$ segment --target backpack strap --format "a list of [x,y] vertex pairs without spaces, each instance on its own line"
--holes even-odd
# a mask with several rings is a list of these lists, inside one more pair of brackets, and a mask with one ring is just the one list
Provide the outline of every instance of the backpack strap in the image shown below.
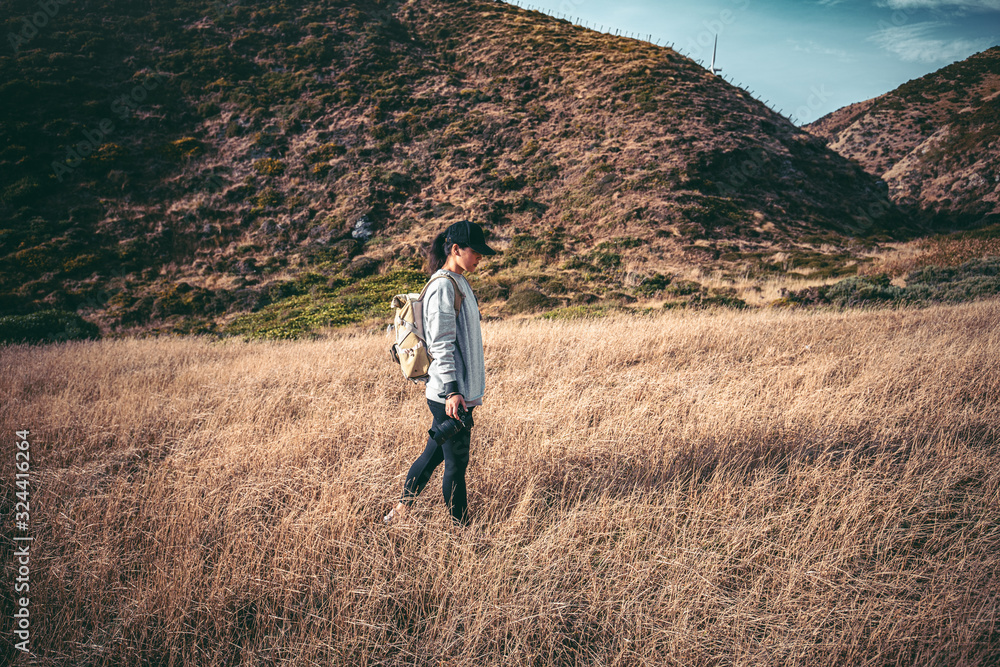
[[464,297],[461,290],[455,280],[448,273],[442,274],[438,273],[431,277],[425,285],[420,293],[419,298],[422,301],[424,294],[432,281],[438,278],[446,278],[451,281],[455,289],[455,307],[456,317],[460,310]]

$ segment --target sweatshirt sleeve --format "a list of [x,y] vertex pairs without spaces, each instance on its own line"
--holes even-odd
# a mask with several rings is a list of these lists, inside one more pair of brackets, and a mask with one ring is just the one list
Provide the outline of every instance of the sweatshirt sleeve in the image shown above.
[[457,338],[454,286],[450,280],[438,279],[428,287],[424,300],[423,320],[425,337],[436,375],[441,379],[447,391],[457,391],[457,378],[455,358],[455,347]]

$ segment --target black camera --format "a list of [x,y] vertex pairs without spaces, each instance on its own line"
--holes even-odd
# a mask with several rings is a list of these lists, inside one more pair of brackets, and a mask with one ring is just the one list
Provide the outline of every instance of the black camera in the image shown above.
[[439,445],[445,442],[457,434],[463,429],[471,428],[471,416],[468,411],[460,406],[459,409],[459,418],[449,418],[437,426],[437,428],[431,428],[428,432],[431,438]]

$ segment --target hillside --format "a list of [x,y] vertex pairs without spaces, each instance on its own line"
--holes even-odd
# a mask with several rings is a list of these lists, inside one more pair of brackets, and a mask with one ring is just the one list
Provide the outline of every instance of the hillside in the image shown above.
[[888,184],[890,197],[898,204],[940,227],[963,227],[1000,221],[1000,89],[1000,47],[994,47],[920,78],[911,81],[884,95],[839,109],[804,128],[828,141],[829,147],[861,164],[868,172],[883,179]]
[[[741,276],[765,276],[792,270],[851,274],[859,264],[850,246],[912,233],[913,227],[888,201],[877,180],[744,92],[666,47],[599,33],[501,3],[478,1],[240,3],[236,5],[151,1],[140,6],[108,0],[65,6],[11,55],[0,56],[3,150],[0,154],[0,254],[0,313],[28,313],[45,307],[78,311],[110,331],[233,331],[241,314],[277,307],[268,317],[336,325],[384,308],[384,295],[419,283],[417,247],[455,218],[482,221],[505,254],[485,268],[476,286],[485,301],[506,304],[517,289],[529,290],[524,307],[588,302],[599,298],[630,299],[662,289],[680,267],[702,266]],[[16,33],[36,5],[14,1],[4,26]]]

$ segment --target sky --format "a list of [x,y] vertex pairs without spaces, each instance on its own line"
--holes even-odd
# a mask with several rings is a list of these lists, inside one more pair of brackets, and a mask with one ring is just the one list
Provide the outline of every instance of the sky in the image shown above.
[[698,0],[507,0],[515,4],[566,17],[604,32],[635,33],[669,45],[707,66],[711,63],[713,40],[718,36],[717,65],[726,79],[749,90],[801,126],[846,105],[875,97],[910,81],[1000,43],[1000,0]]

